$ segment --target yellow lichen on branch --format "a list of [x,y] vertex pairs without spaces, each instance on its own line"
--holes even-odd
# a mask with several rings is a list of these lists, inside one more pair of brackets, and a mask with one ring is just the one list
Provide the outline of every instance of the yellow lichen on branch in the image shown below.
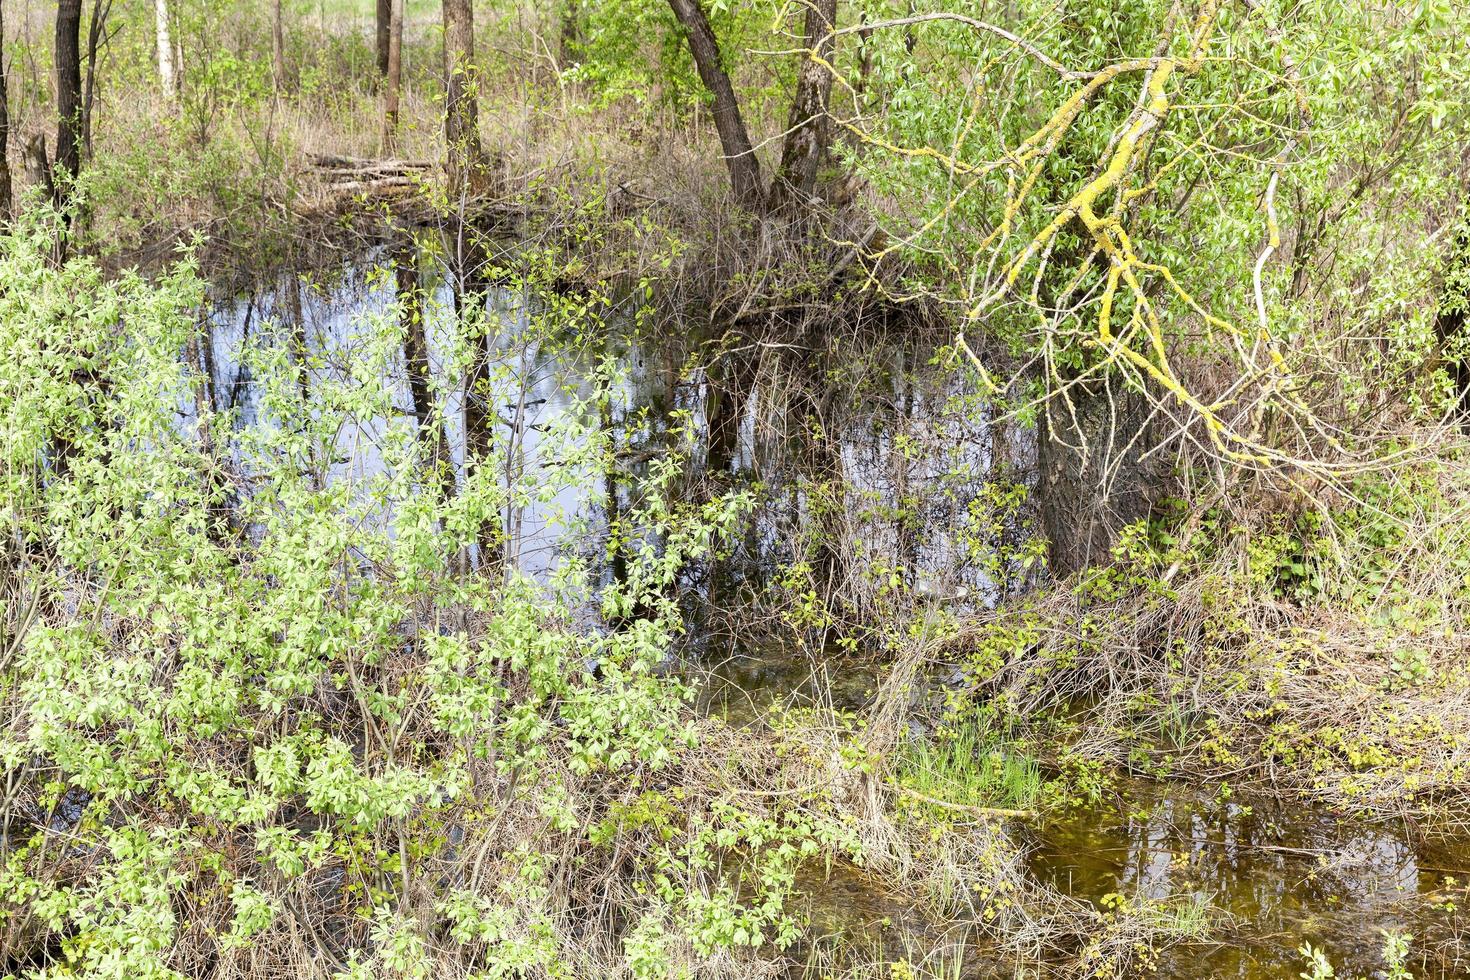
[[[1144,260],[1129,228],[1138,209],[1158,188],[1163,176],[1210,151],[1208,125],[1176,154],[1156,165],[1150,159],[1173,112],[1192,103],[1178,98],[1185,81],[1213,64],[1255,66],[1234,53],[1212,57],[1210,50],[1220,30],[1223,0],[1199,0],[1189,19],[1171,20],[1153,57],[1123,59],[1093,71],[1054,65],[1063,84],[1076,84],[1024,139],[985,162],[964,159],[962,139],[947,149],[907,145],[874,132],[860,117],[837,122],[865,145],[909,159],[932,159],[957,181],[945,204],[906,236],[893,236],[875,259],[918,241],[954,214],[958,204],[984,180],[1005,177],[998,214],[975,246],[967,323],[979,322],[1012,296],[1042,321],[1041,353],[1053,382],[1060,383],[1051,359],[1068,341],[1064,320],[1075,319],[1082,304],[1093,304],[1097,316],[1080,343],[1098,348],[1104,357],[1093,369],[1119,367],[1144,387],[1155,386],[1195,416],[1215,449],[1225,458],[1262,463],[1283,460],[1255,431],[1267,404],[1295,405],[1285,394],[1286,365],[1272,338],[1261,285],[1261,270],[1280,245],[1280,229],[1274,206],[1277,175],[1273,175],[1266,196],[1268,243],[1255,265],[1257,325],[1246,330],[1211,310],[1183,284],[1168,263]],[[1119,126],[1096,168],[1073,193],[1043,213],[1040,229],[1013,243],[1012,237],[1035,206],[1035,192],[1050,160],[1093,103],[1118,79],[1142,72],[1136,105]],[[1159,291],[1227,341],[1240,375],[1225,397],[1207,398],[1189,390],[1171,363],[1166,318]],[[1060,297],[1044,303],[1042,287],[1055,252],[1069,261]],[[1282,53],[1303,129],[1309,121],[1306,99],[1293,61]],[[1243,412],[1238,394],[1247,383],[1254,386],[1253,418],[1221,415],[1227,409]],[[1077,223],[1087,248],[1058,251],[1060,238]],[[1109,268],[1098,287],[1088,287],[1089,273],[1101,261]],[[1007,39],[1016,55],[1038,61],[1035,46],[1019,47]],[[1268,25],[1267,43],[1281,47],[1281,29]],[[1277,169],[1296,144],[1294,136],[1272,163]],[[1121,331],[1115,322],[1120,306],[1130,311]],[[1258,1],[1244,0],[1249,15],[1262,13]],[[1066,300],[1081,292],[1082,300],[1069,307]]]

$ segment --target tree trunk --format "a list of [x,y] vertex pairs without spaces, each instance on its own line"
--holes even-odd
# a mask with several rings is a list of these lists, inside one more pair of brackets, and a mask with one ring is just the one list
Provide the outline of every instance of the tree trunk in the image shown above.
[[[463,277],[456,277],[456,309],[462,326],[468,321],[475,331],[474,352],[466,381],[464,417],[467,471],[489,466],[494,448],[494,427],[498,418],[489,401],[493,393],[490,372],[490,339],[484,314],[485,293],[478,269]],[[482,521],[477,533],[481,568],[500,569],[504,566],[505,555],[503,526],[498,513]]]
[[56,200],[57,193],[52,173],[52,166],[49,158],[44,134],[34,133],[27,138],[22,149],[23,161],[28,182],[33,186],[42,188],[47,199]]
[[[453,297],[453,308],[460,331],[470,331],[471,357],[464,381],[463,421],[465,436],[465,474],[478,472],[479,467],[490,465],[498,416],[493,410],[489,400],[492,394],[490,361],[492,341],[485,311],[489,288],[485,273],[488,261],[482,242],[462,220],[441,227]],[[504,567],[505,556],[503,524],[498,513],[484,518],[476,534],[482,568],[497,569]]]
[[1042,522],[1049,540],[1051,571],[1061,578],[1107,559],[1119,532],[1125,526],[1147,516],[1161,492],[1162,474],[1141,456],[1156,446],[1150,432],[1151,411],[1147,398],[1138,392],[1111,389],[1106,378],[1075,384],[1049,402],[1038,436],[1039,502]]
[[701,79],[714,99],[713,117],[730,174],[732,190],[737,202],[751,211],[760,212],[764,205],[761,171],[728,74],[725,70],[717,41],[699,0],[669,0],[671,8],[686,32],[690,51]]
[[393,0],[376,0],[375,21],[375,45],[377,70],[380,77],[386,78],[389,72],[391,33],[391,21]]
[[382,144],[384,156],[392,156],[396,150],[400,102],[404,0],[390,0],[391,4],[387,70],[384,97]]
[[582,20],[582,0],[565,0],[562,9],[559,33],[558,67],[564,71],[576,63],[578,55],[584,42]]
[[177,93],[167,0],[154,0],[157,54],[160,82],[166,99],[172,101]]
[[1449,249],[1435,323],[1439,346],[1453,389],[1455,413],[1463,426],[1470,429],[1470,219],[1466,219],[1458,230]]
[[[287,80],[286,74],[283,11],[283,0],[273,0],[272,15],[272,56],[274,81],[278,92],[284,92]],[[164,1],[159,0],[160,4]]]
[[[8,223],[13,216],[13,194],[11,174],[8,158],[8,152],[10,128],[8,94],[8,68],[4,58],[3,43],[0,43],[0,222]],[[3,0],[0,0],[0,42],[3,42],[4,35],[3,16]]]
[[58,0],[55,34],[55,62],[58,123],[54,172],[61,206],[70,195],[71,183],[80,172],[80,132],[82,101],[82,86],[80,40],[81,0]]
[[777,177],[772,187],[773,209],[809,202],[815,187],[819,165],[828,148],[830,129],[827,116],[833,79],[831,71],[817,59],[830,63],[833,44],[830,35],[836,24],[836,0],[810,0],[805,19],[805,36],[809,52],[800,65]]
[[444,40],[446,110],[445,121],[450,195],[452,199],[461,199],[484,174],[484,153],[478,132],[478,99],[475,85],[473,16],[470,0],[442,0]]
[[710,473],[732,473],[738,458],[740,430],[757,375],[757,348],[747,350],[742,343],[739,348],[728,351],[720,358],[721,371],[711,371],[708,383],[706,417],[708,436],[706,455],[706,470]]
[[[453,465],[447,434],[443,426],[435,423],[429,356],[414,243],[411,238],[406,237],[394,250],[395,288],[403,334],[403,352],[413,412],[416,420],[419,443],[425,454],[425,462],[441,500],[448,500],[456,492]],[[402,0],[395,0],[396,7]]]
[[85,82],[82,100],[81,121],[83,160],[90,162],[93,155],[93,117],[96,75],[96,64],[99,50],[104,38],[107,18],[110,12],[111,0],[94,0],[88,34]]

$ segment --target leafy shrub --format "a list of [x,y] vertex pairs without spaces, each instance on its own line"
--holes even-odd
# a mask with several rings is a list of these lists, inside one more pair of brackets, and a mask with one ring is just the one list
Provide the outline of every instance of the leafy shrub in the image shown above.
[[[515,494],[549,492],[538,480],[573,478],[574,466],[506,489],[496,459],[470,466],[450,500],[423,474],[420,439],[382,381],[402,345],[395,311],[363,316],[350,349],[324,353],[307,401],[289,350],[267,344],[242,354],[260,385],[259,413],[250,420],[210,410],[192,357],[202,285],[186,260],[152,283],[132,273],[110,281],[87,259],[52,265],[46,229],[32,228],[0,240],[0,405],[0,504],[6,588],[19,597],[0,643],[0,761],[11,789],[0,883],[0,946],[78,976],[142,978],[193,973],[205,957],[247,957],[253,967],[338,949],[342,976],[588,975],[623,957],[636,976],[666,975],[679,964],[794,939],[797,924],[785,906],[802,860],[846,847],[835,823],[792,806],[761,810],[676,787],[698,741],[686,685],[661,669],[680,618],[667,590],[681,566],[709,552],[749,503],[744,494],[684,504],[667,492],[678,466],[656,461],[626,519],[659,544],[632,552],[626,579],[601,596],[612,611],[639,611],[616,631],[579,626],[570,612],[592,595],[584,569],[571,558],[545,583],[466,570],[478,530]],[[320,479],[321,463],[340,451],[339,434],[375,419],[382,470]],[[595,390],[558,432],[568,459],[600,460]],[[578,932],[590,888],[631,921],[601,953]]]

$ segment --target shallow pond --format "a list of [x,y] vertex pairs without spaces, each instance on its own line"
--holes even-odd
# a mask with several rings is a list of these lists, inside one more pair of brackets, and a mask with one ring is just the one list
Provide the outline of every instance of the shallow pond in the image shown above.
[[[1216,788],[1123,781],[1094,803],[1012,825],[1035,878],[1090,903],[1164,901],[1208,908],[1210,941],[1165,950],[1156,975],[1174,978],[1293,978],[1305,967],[1298,949],[1306,941],[1323,948],[1342,976],[1379,976],[1384,929],[1413,934],[1412,970],[1418,978],[1470,976],[1461,938],[1470,872],[1470,844],[1429,840],[1412,826],[1365,824],[1327,811],[1268,799],[1224,798]],[[494,407],[506,452],[506,480],[534,489],[511,503],[505,515],[511,561],[524,573],[545,577],[566,555],[581,555],[607,582],[607,518],[630,504],[630,489],[648,459],[682,446],[697,463],[705,451],[712,401],[706,374],[687,367],[690,339],[627,331],[611,341],[555,343],[529,328],[537,309],[521,294],[501,289],[490,296],[490,309],[503,325],[496,349]],[[997,461],[1026,455],[983,418],[951,407],[952,392],[925,389],[914,381],[928,354],[898,347],[878,354],[891,385],[884,410],[852,413],[842,431],[837,465],[868,507],[851,540],[862,562],[933,590],[956,609],[990,602],[1010,588],[967,560],[968,542],[954,533]],[[342,360],[360,340],[357,323],[393,308],[393,277],[373,273],[377,252],[305,287],[293,276],[249,292],[217,298],[207,361],[217,407],[248,417],[262,409],[243,345],[303,337],[313,384],[352,374]],[[755,723],[775,703],[815,703],[859,712],[868,705],[880,672],[861,660],[756,644],[697,630],[691,641],[702,709],[739,724]],[[778,370],[742,399],[734,462],[775,491],[736,550],[733,581],[696,577],[682,584],[710,604],[753,595],[774,563],[788,556],[809,505],[796,488],[800,464],[783,456],[783,438],[762,423],[785,378]],[[964,922],[943,933],[907,902],[885,894],[853,867],[807,871],[802,884],[815,930],[898,955],[922,957],[925,947],[966,948]],[[555,486],[541,480],[542,456],[558,451],[557,421],[582,411],[601,357],[617,363],[609,407],[598,421],[619,443],[617,471],[562,474]],[[422,269],[431,369],[442,372],[449,347],[444,324],[453,302],[442,276]],[[332,474],[383,466],[373,448],[384,427],[403,420],[384,416],[342,434]],[[947,976],[1029,976],[1045,965],[998,964],[977,946],[943,967]],[[456,469],[464,460],[464,390],[451,384],[439,394]],[[412,413],[407,380],[401,360],[382,377],[398,416]],[[890,512],[898,497],[913,502],[907,513]]]
[[[724,455],[746,483],[766,489],[723,571],[725,591],[758,588],[772,563],[789,558],[814,506],[802,488],[813,462],[796,450],[802,437],[789,429],[794,403],[815,387],[835,393],[816,408],[834,438],[827,464],[840,469],[853,505],[844,541],[869,566],[900,577],[906,585],[968,604],[984,604],[1024,583],[1025,571],[974,560],[1013,542],[1012,526],[995,526],[983,507],[998,460],[1009,466],[1030,456],[1029,436],[1014,426],[998,426],[965,398],[963,377],[933,365],[934,349],[913,343],[865,342],[841,383],[825,381],[806,350],[749,351],[748,379],[734,396],[714,379],[735,372],[727,342],[700,323],[643,324],[634,299],[608,301],[593,317],[566,314],[556,298],[509,286],[488,290],[485,313],[493,338],[483,400],[512,498],[503,517],[508,559],[522,573],[544,578],[558,565],[558,555],[596,556],[609,516],[630,507],[630,492],[653,459],[677,452],[688,458],[692,482],[709,476],[707,465]],[[216,409],[233,410],[241,423],[268,415],[262,396],[268,382],[247,352],[256,347],[291,348],[308,387],[358,383],[365,348],[397,315],[398,290],[389,249],[377,249],[306,275],[289,275],[215,296],[203,360]],[[453,288],[432,252],[416,258],[417,308],[423,317],[428,374],[443,382],[431,396],[442,417],[456,479],[463,477],[468,402]],[[386,360],[380,380],[392,408],[381,416],[355,419],[338,433],[326,479],[359,477],[382,471],[384,433],[413,417],[413,395],[402,352]],[[556,463],[584,446],[592,429],[616,443],[615,466],[569,471]],[[725,432],[730,444],[718,449],[715,429]]]

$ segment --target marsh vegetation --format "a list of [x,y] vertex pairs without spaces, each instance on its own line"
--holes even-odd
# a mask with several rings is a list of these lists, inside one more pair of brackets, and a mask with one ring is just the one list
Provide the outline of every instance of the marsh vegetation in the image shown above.
[[1447,0],[1400,4],[1260,0],[647,2],[106,0],[2,3],[0,205],[0,975],[32,978],[576,978],[1457,977],[1470,970],[1464,906],[1470,886],[1470,490],[1466,311],[1470,308],[1470,14]]

